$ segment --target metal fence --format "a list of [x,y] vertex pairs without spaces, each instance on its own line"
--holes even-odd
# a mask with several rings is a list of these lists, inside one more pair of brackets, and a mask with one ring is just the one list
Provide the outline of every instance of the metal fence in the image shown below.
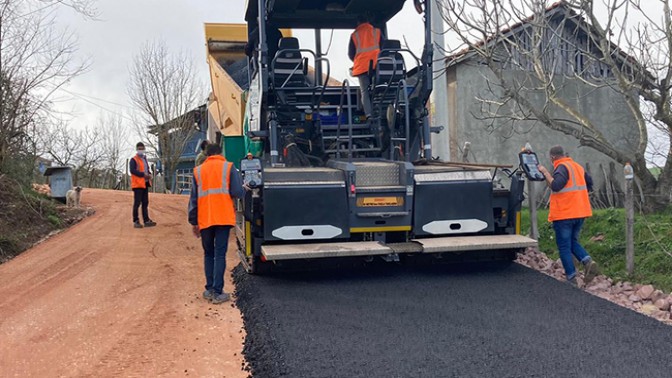
[[186,195],[190,194],[192,183],[193,169],[179,169],[175,171],[175,188],[174,192],[177,194],[181,194]]

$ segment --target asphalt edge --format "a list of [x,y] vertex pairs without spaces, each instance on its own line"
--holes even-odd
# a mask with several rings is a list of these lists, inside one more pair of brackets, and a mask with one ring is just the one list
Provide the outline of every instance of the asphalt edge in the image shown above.
[[289,373],[284,363],[285,359],[281,352],[282,348],[271,330],[275,324],[269,323],[269,319],[275,319],[262,304],[255,300],[258,296],[258,289],[253,282],[255,277],[246,272],[242,265],[238,264],[232,271],[232,275],[235,288],[235,299],[236,305],[240,311],[243,319],[243,325],[246,331],[243,347],[243,354],[245,358],[243,369],[256,378],[285,376]]

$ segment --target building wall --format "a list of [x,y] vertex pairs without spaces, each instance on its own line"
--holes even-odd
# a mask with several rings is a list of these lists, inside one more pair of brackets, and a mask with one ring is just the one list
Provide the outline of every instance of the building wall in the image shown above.
[[[551,166],[547,151],[554,145],[562,145],[570,156],[583,165],[587,164],[596,182],[598,188],[605,184],[605,174],[615,176],[617,180],[622,178],[622,167],[606,156],[588,147],[580,147],[577,139],[552,130],[537,121],[518,121],[514,124],[501,120],[494,121],[481,119],[484,115],[479,98],[492,99],[496,98],[497,87],[488,83],[496,82],[490,70],[485,66],[465,62],[452,68],[446,76],[448,81],[449,96],[454,94],[455,100],[449,100],[449,106],[451,143],[451,158],[456,161],[461,155],[461,149],[465,141],[471,142],[470,161],[482,163],[512,164],[517,166],[517,154],[527,141],[531,144],[545,166]],[[634,120],[622,99],[615,91],[609,88],[595,88],[573,80],[560,78],[558,83],[562,97],[590,118],[613,144],[626,151],[634,151],[637,139],[636,130],[633,130]],[[542,106],[546,97],[540,92],[528,92],[525,97]],[[506,76],[510,79],[529,80],[529,74],[521,71],[509,71]],[[557,119],[571,119],[568,115],[559,109],[551,107],[551,113]]]

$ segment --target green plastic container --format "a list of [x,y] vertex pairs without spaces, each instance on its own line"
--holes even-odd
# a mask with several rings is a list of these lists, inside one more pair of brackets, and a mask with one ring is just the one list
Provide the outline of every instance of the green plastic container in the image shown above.
[[241,136],[230,136],[228,137],[224,137],[222,141],[222,149],[225,157],[227,161],[234,163],[236,168],[240,169],[240,161],[244,158],[246,154],[245,141],[245,137]]

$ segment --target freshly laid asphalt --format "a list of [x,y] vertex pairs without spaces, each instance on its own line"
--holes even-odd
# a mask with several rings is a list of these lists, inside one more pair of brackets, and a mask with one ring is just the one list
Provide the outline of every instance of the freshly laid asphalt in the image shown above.
[[391,264],[379,267],[258,276],[246,275],[239,266],[234,272],[237,288],[237,304],[243,314],[247,334],[244,353],[255,377],[532,377],[672,377],[672,327],[581,291],[517,264],[502,264],[477,267],[463,266],[399,266]]

